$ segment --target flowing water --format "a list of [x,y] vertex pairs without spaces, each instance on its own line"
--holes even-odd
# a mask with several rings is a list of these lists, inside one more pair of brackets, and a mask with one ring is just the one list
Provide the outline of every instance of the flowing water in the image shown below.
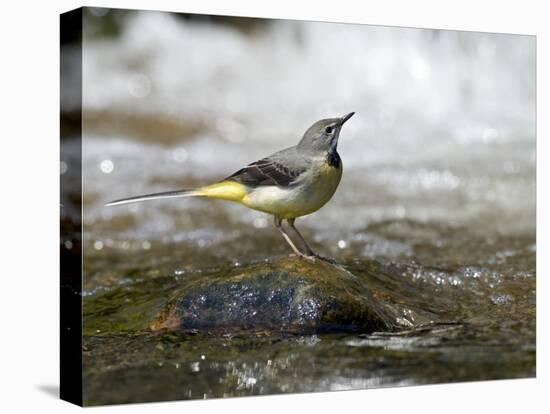
[[[534,376],[536,259],[535,218],[535,42],[533,37],[492,34],[302,22],[183,18],[164,13],[96,10],[86,15],[84,60],[84,160],[84,399],[90,404],[334,390]],[[411,321],[411,328],[395,333],[355,334],[326,334],[309,336],[236,334],[221,337],[202,334],[150,333],[146,327],[175,288],[188,274],[212,274],[288,253],[267,215],[217,200],[176,199],[110,208],[102,207],[109,200],[144,193],[191,187],[223,178],[250,162],[297,142],[307,127],[319,118],[343,115],[351,110],[357,113],[342,130],[339,147],[344,167],[343,180],[332,201],[317,213],[296,221],[316,250],[335,259],[412,313],[425,315],[425,320]],[[430,314],[449,323],[430,326]]]

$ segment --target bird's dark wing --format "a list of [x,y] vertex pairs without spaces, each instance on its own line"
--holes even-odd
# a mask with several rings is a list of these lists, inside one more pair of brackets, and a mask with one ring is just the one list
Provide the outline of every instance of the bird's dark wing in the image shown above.
[[302,164],[293,166],[285,165],[276,159],[269,157],[252,163],[236,172],[227,178],[227,180],[232,180],[251,187],[275,185],[281,187],[287,187],[292,186],[297,178],[306,170],[306,166]]

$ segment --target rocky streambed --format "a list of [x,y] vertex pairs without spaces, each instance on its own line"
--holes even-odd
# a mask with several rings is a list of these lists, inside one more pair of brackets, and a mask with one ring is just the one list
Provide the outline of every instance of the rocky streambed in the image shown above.
[[[85,402],[90,405],[165,400],[365,388],[487,379],[528,377],[535,374],[535,306],[534,249],[527,239],[501,239],[489,244],[479,239],[471,239],[439,249],[440,254],[429,263],[425,244],[417,242],[415,256],[424,261],[422,265],[404,257],[398,260],[348,259],[335,263],[318,260],[314,263],[285,255],[232,263],[196,256],[194,260],[210,261],[211,266],[183,265],[173,245],[167,254],[164,246],[139,252],[102,251],[100,259],[89,260],[89,276],[84,298],[84,360]],[[470,257],[472,265],[463,265],[464,255]],[[503,245],[515,248],[502,251]]]

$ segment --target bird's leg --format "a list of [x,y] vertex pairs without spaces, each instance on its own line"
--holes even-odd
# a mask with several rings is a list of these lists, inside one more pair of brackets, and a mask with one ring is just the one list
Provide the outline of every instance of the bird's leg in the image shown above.
[[301,241],[306,249],[306,255],[314,257],[318,257],[318,255],[310,248],[308,244],[304,238],[295,226],[294,224],[295,220],[294,218],[290,219],[286,219],[289,224],[289,225],[293,230]]
[[274,216],[274,221],[275,225],[285,240],[290,246],[294,252],[297,256],[306,258],[310,260],[314,260],[314,256],[309,254],[305,254],[298,249],[293,242],[284,229],[282,225],[282,221],[280,217],[276,216]]
[[336,264],[336,260],[326,257],[322,256],[316,253],[311,249],[307,243],[304,238],[294,225],[295,220],[294,218],[292,219],[287,219],[287,221],[296,234],[305,246],[306,250],[307,257],[313,259],[313,258],[317,258],[325,261],[332,264]]

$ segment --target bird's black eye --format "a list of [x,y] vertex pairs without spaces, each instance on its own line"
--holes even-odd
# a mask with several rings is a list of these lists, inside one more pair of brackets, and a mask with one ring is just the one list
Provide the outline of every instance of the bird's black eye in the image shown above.
[[330,126],[329,126],[325,128],[325,132],[328,134],[330,134],[332,132],[333,128]]

